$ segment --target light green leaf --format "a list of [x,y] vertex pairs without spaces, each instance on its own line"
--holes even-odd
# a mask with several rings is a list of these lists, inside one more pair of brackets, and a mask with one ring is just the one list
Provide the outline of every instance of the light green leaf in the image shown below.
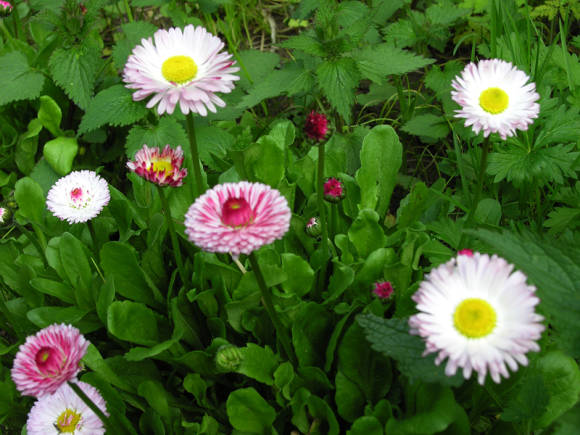
[[296,294],[299,297],[306,295],[311,289],[314,279],[314,272],[308,262],[307,262],[301,257],[291,253],[285,253],[281,255],[282,259],[282,267],[290,278],[282,283],[282,287],[285,292]]
[[278,145],[274,139],[268,136],[262,136],[258,142],[247,149],[244,155],[244,166],[253,173],[253,179],[260,181],[271,186],[276,187],[283,177],[285,172],[285,166],[283,156],[283,151]]
[[237,370],[237,372],[254,379],[265,384],[270,385],[274,385],[274,380],[273,376],[280,363],[280,359],[269,347],[261,347],[252,343],[248,343],[246,347],[241,349],[243,357],[240,367]]
[[181,144],[185,154],[189,154],[189,142],[187,134],[181,124],[173,118],[169,117],[161,117],[158,124],[145,126],[136,125],[132,127],[127,136],[125,147],[126,149],[126,156],[130,159],[134,158],[136,152],[146,144],[150,147],[158,147],[162,149],[168,144],[175,148]]
[[114,336],[122,340],[146,346],[152,346],[158,343],[159,338],[157,318],[154,312],[142,303],[127,301],[115,301],[108,307],[107,321],[108,331]]
[[29,177],[24,177],[17,181],[15,185],[15,190],[14,197],[19,207],[17,214],[26,218],[31,222],[42,223],[42,220],[45,208],[45,198],[42,189],[39,184]]
[[46,160],[55,171],[60,175],[66,175],[72,170],[73,162],[78,152],[78,144],[76,138],[68,137],[59,137],[45,143],[43,154]]
[[44,95],[40,97],[40,107],[38,113],[38,118],[44,128],[50,131],[53,136],[63,136],[64,134],[61,129],[60,125],[62,118],[62,111],[56,102],[49,96]]
[[381,226],[378,224],[379,216],[374,210],[364,209],[359,212],[357,217],[352,224],[348,231],[348,238],[355,246],[359,254],[362,258],[366,258],[372,252],[385,246],[387,239]]
[[2,78],[4,85],[0,87],[0,106],[15,101],[38,98],[44,84],[44,76],[39,72],[34,71],[29,65],[26,57],[22,52],[14,51],[0,57],[0,71],[2,71]]
[[255,434],[264,434],[271,430],[274,421],[276,417],[276,411],[262,397],[254,388],[246,388],[233,391],[229,396],[226,403],[227,414],[231,425],[237,430]]
[[149,22],[141,21],[134,21],[120,25],[125,38],[122,39],[114,46],[112,54],[114,64],[117,70],[122,70],[127,62],[128,58],[132,51],[141,41],[141,39],[151,37],[157,29],[157,26]]
[[416,136],[431,138],[435,140],[445,138],[450,132],[447,121],[441,116],[427,113],[427,114],[416,115],[404,124],[401,129],[406,132]]

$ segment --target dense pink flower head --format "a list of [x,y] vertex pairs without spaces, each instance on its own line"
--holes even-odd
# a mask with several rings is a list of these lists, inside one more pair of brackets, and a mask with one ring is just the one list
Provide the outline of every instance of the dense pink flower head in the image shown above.
[[7,209],[2,207],[0,207],[0,224],[6,223],[5,222],[9,213]]
[[394,291],[391,283],[387,281],[379,281],[374,283],[374,286],[373,293],[381,299],[387,299],[391,297]]
[[174,150],[167,144],[161,153],[158,147],[149,147],[145,145],[135,154],[135,160],[127,162],[127,167],[138,175],[160,186],[168,186],[177,187],[182,185],[184,177],[187,175],[187,168],[181,169],[184,157],[182,148],[179,146]]
[[305,133],[312,139],[318,141],[322,141],[325,137],[327,133],[328,129],[327,125],[328,121],[325,115],[314,111],[310,111],[312,112],[307,116],[306,121],[304,128]]
[[[28,435],[44,435],[70,433],[76,435],[101,435],[106,433],[103,423],[97,415],[82,401],[68,384],[65,383],[58,388],[54,394],[42,396],[36,402],[29,412],[26,426]],[[108,415],[105,401],[97,389],[83,381],[75,383],[104,414]]]
[[13,7],[11,3],[7,1],[1,0],[0,1],[0,16],[8,16],[12,11]]
[[234,82],[240,78],[232,74],[240,70],[234,65],[231,54],[221,51],[224,47],[224,43],[201,26],[195,27],[189,24],[183,30],[179,28],[161,29],[156,31],[152,38],[142,39],[140,44],[134,48],[124,68],[123,78],[128,88],[137,90],[132,96],[136,102],[153,95],[147,104],[148,109],[158,105],[157,110],[160,115],[165,113],[172,114],[178,102],[183,114],[191,112],[206,116],[209,110],[216,113],[216,106],[224,107],[225,103],[215,92],[230,93],[234,88]]
[[515,135],[516,129],[525,130],[539,114],[540,106],[536,101],[540,98],[533,83],[528,83],[529,77],[510,63],[499,59],[492,59],[468,64],[459,76],[455,77],[451,84],[454,89],[451,93],[452,99],[460,105],[461,109],[456,111],[455,117],[465,118],[465,126],[471,126],[476,135],[482,130],[485,138],[492,133],[498,133],[504,141],[507,136]]
[[324,195],[324,199],[330,202],[334,203],[338,202],[344,198],[346,192],[344,186],[343,182],[339,179],[334,177],[329,177],[325,182],[323,186]]
[[508,366],[512,371],[518,370],[518,364],[528,365],[527,352],[540,350],[538,342],[544,329],[543,317],[534,311],[539,299],[535,294],[536,287],[526,284],[526,276],[505,260],[495,255],[491,256],[476,252],[471,255],[460,255],[433,269],[425,278],[412,298],[416,302],[419,313],[409,317],[410,334],[420,335],[426,345],[424,354],[437,353],[436,365],[447,359],[445,374],[452,377],[460,367],[466,380],[476,371],[478,375],[478,382],[483,385],[488,372],[494,382],[499,383],[502,377],[509,378]]
[[278,191],[260,183],[252,183],[243,181],[236,183],[226,183],[218,185],[207,191],[192,204],[185,216],[185,232],[191,241],[202,249],[210,252],[229,253],[233,255],[248,254],[261,247],[282,238],[289,228],[291,213],[286,200]]
[[462,255],[473,256],[473,251],[470,249],[462,249],[457,252],[458,255]]
[[39,397],[54,393],[63,383],[76,377],[81,368],[80,362],[86,352],[89,343],[85,339],[78,329],[70,325],[60,324],[54,324],[38,331],[36,335],[27,337],[25,343],[21,345],[15,357],[11,374],[12,379],[16,385],[17,389],[24,395]]

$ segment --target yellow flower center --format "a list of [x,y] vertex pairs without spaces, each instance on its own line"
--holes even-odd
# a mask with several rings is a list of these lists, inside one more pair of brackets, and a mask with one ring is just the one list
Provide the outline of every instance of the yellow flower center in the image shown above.
[[461,302],[457,307],[453,315],[454,326],[461,334],[469,338],[479,338],[487,335],[492,332],[496,325],[496,313],[492,306],[484,300],[477,298],[469,298]]
[[185,83],[195,78],[198,68],[192,58],[188,56],[179,55],[177,56],[173,56],[164,61],[162,68],[162,75],[167,80],[179,84]]
[[152,165],[153,171],[158,172],[164,172],[169,173],[173,170],[172,164],[170,159],[156,159],[152,160]]
[[479,99],[479,103],[483,110],[489,113],[493,114],[497,114],[501,113],[508,107],[509,103],[509,97],[507,93],[501,89],[496,87],[492,87],[483,91],[480,95]]
[[67,409],[58,417],[56,425],[55,425],[60,433],[74,433],[81,419],[81,414],[78,413],[70,409]]

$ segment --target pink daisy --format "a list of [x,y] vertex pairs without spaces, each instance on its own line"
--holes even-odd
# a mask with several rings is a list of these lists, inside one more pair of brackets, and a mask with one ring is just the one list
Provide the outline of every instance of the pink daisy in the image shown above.
[[308,137],[314,140],[318,141],[322,141],[325,137],[328,131],[328,126],[327,128],[328,121],[325,115],[314,111],[310,111],[312,112],[307,116],[304,128],[304,130]]
[[183,162],[183,151],[180,145],[174,150],[167,144],[161,153],[157,147],[149,147],[144,144],[142,148],[135,154],[135,160],[127,162],[127,167],[138,175],[160,186],[167,186],[178,187],[182,185],[184,177],[187,175],[187,169],[180,169]]
[[[28,435],[44,435],[70,433],[76,435],[100,435],[106,432],[102,421],[77,395],[66,382],[53,394],[43,396],[37,400],[29,412],[26,426]],[[85,382],[75,382],[79,387],[98,408],[102,410],[104,414],[108,415],[105,401],[97,389]]]
[[157,110],[160,115],[165,113],[172,114],[178,102],[183,114],[191,112],[206,116],[208,109],[216,113],[216,106],[224,107],[225,103],[215,92],[230,93],[234,88],[234,82],[240,78],[232,74],[240,70],[233,66],[232,55],[226,52],[220,52],[224,47],[224,43],[201,26],[195,27],[190,24],[183,29],[177,28],[156,31],[152,38],[142,39],[141,44],[135,47],[124,68],[123,78],[128,88],[137,90],[132,96],[136,102],[153,95],[147,104],[148,109],[158,104]]
[[291,213],[286,200],[278,191],[260,183],[252,183],[243,181],[238,183],[227,183],[215,186],[198,198],[185,215],[185,232],[191,241],[202,249],[210,252],[229,253],[236,256],[242,253],[247,254],[282,237],[288,231],[291,217]]
[[529,77],[510,63],[499,59],[492,59],[468,64],[460,75],[451,82],[454,89],[451,93],[453,100],[462,106],[460,110],[456,110],[456,117],[465,119],[465,126],[471,126],[476,135],[482,130],[485,138],[491,133],[498,133],[503,140],[515,134],[516,129],[526,130],[533,121],[538,116],[540,108],[536,102],[539,98],[534,83],[528,83]]
[[54,393],[63,383],[76,377],[81,368],[80,362],[86,352],[89,343],[85,339],[78,329],[70,325],[54,324],[38,331],[36,335],[27,337],[25,343],[21,345],[14,360],[11,376],[18,390],[24,395],[39,397],[48,394]]

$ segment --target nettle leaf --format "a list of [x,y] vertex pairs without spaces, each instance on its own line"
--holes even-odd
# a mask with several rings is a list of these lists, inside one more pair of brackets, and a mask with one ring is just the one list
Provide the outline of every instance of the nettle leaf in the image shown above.
[[280,56],[277,54],[269,51],[249,50],[243,50],[238,53],[239,57],[245,68],[245,72],[241,70],[238,74],[240,78],[236,85],[244,89],[249,88],[252,84],[261,82],[264,78],[274,70],[274,68],[280,64]]
[[0,87],[0,106],[4,105],[11,102],[28,99],[34,99],[39,97],[44,84],[44,76],[39,72],[34,71],[29,65],[27,58],[22,52],[14,51],[0,57],[0,69],[5,86]]
[[384,355],[395,359],[398,363],[398,369],[407,376],[429,383],[439,383],[443,385],[458,386],[463,382],[463,376],[459,373],[452,377],[446,376],[444,372],[444,363],[437,367],[434,362],[436,356],[430,355],[423,357],[422,354],[425,349],[425,344],[421,338],[409,334],[408,318],[400,318],[384,319],[372,314],[365,314],[357,316],[358,323],[364,330],[367,340],[371,343],[371,347]]
[[93,93],[94,86],[97,74],[103,63],[98,47],[76,46],[69,49],[58,48],[53,53],[49,61],[49,67],[53,79],[80,108],[86,110],[88,106]]
[[289,64],[279,70],[274,70],[260,81],[255,83],[250,89],[247,95],[243,97],[237,107],[243,109],[252,107],[267,99],[279,96],[287,92],[292,89],[296,90],[303,86],[298,86],[298,82],[304,82],[302,75],[305,71],[297,65],[293,64]]
[[502,146],[497,152],[489,153],[487,173],[496,176],[493,181],[497,183],[504,179],[520,186],[526,182],[537,181],[543,183],[554,182],[560,184],[564,183],[564,177],[576,177],[574,161],[580,157],[580,152],[575,152],[576,144],[563,145],[561,144],[547,148],[535,148],[528,150],[523,147],[509,144]]
[[281,46],[285,48],[300,50],[308,54],[321,57],[325,56],[326,52],[325,52],[324,47],[316,38],[307,32],[304,32],[296,36],[291,37],[282,43]]
[[126,156],[130,159],[134,158],[136,152],[146,144],[150,147],[158,147],[162,148],[169,144],[173,147],[182,146],[185,154],[189,154],[189,140],[185,131],[181,124],[173,118],[169,117],[160,117],[158,125],[150,125],[144,126],[136,125],[132,127],[127,136],[125,147],[126,149]]
[[550,229],[548,233],[557,234],[569,229],[573,230],[580,227],[580,208],[558,207],[548,214],[548,218],[544,222],[544,226]]
[[430,6],[425,10],[425,14],[430,23],[436,25],[448,26],[463,17],[470,14],[470,10],[458,7],[457,5],[448,1],[444,1]]
[[316,73],[323,93],[333,107],[347,123],[351,121],[351,109],[354,102],[354,92],[360,78],[360,74],[355,61],[350,58],[342,58],[325,62],[318,66]]
[[432,139],[430,142],[446,137],[449,133],[449,127],[447,122],[444,117],[427,113],[429,114],[416,115],[404,124],[401,129],[406,132],[416,136],[425,137]]
[[78,133],[81,134],[94,130],[106,124],[114,126],[122,126],[131,124],[141,119],[147,115],[148,111],[144,105],[133,101],[131,91],[122,85],[115,85],[98,93],[90,103],[82,120],[79,127]]
[[132,50],[140,43],[142,39],[151,37],[158,28],[152,23],[140,21],[135,21],[121,25],[121,29],[125,37],[118,42],[113,49],[112,56],[115,67],[119,70],[123,69]]
[[426,58],[386,43],[377,45],[369,46],[354,55],[356,62],[362,76],[371,80],[376,83],[383,83],[388,75],[399,75],[419,69],[434,62],[434,59]]
[[[580,124],[578,121],[579,113],[579,109],[575,108],[571,108],[567,110],[565,105],[559,105],[550,110],[544,125],[540,130],[533,146],[534,148],[542,148],[555,143],[565,143],[576,142],[580,134]],[[550,100],[547,104],[551,104],[553,100]]]
[[496,232],[481,229],[476,232],[469,232],[491,246],[496,252],[525,273],[531,283],[537,285],[537,293],[541,301],[539,306],[542,313],[547,315],[549,323],[555,331],[554,338],[559,342],[562,349],[575,358],[580,357],[580,265],[577,261],[580,257],[580,247],[561,241],[556,241],[548,237],[540,237],[528,232],[515,233],[510,231]]

